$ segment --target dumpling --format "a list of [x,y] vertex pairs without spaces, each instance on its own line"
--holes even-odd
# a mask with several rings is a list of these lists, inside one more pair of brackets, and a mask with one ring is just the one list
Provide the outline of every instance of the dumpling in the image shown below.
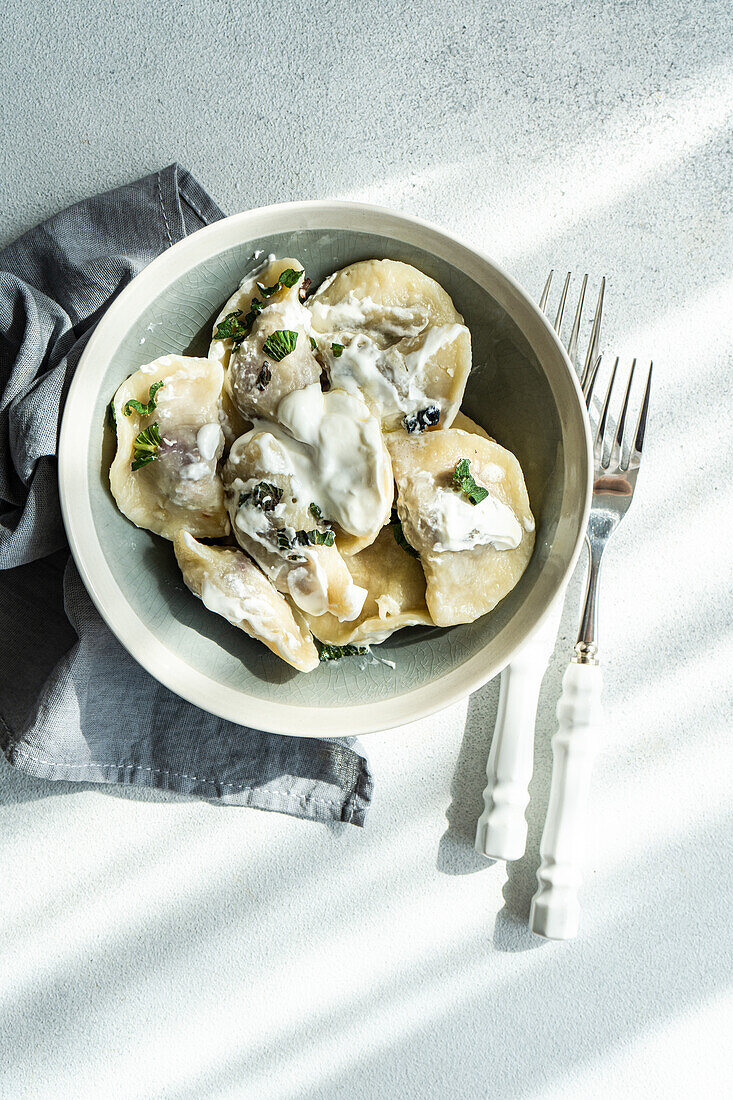
[[288,395],[279,405],[280,424],[258,421],[253,429],[234,444],[223,472],[234,536],[272,580],[278,590],[289,593],[302,610],[318,616],[328,611],[341,620],[352,620],[360,613],[366,592],[354,584],[340,552],[344,540],[353,552],[374,541],[389,515],[393,496],[391,463],[377,423],[361,398],[334,389],[324,394],[316,384]]
[[250,636],[262,642],[274,653],[296,669],[307,673],[318,666],[319,658],[309,629],[297,621],[289,605],[252,561],[239,550],[200,543],[187,531],[179,531],[174,538],[174,551],[186,585],[199,598],[209,610],[223,617]]
[[[316,384],[286,396],[279,406],[280,424],[261,421],[234,445],[224,471],[227,499],[235,537],[269,574],[281,592],[294,583],[307,591],[291,592],[299,607],[317,615],[329,610],[341,619],[352,619],[360,612],[364,595],[361,588],[359,605],[340,553],[352,554],[374,541],[390,514],[394,490],[391,463],[379,426],[360,396],[337,390],[325,392]],[[277,502],[263,510],[250,496],[260,481],[277,487]],[[329,595],[314,566],[320,559],[331,562],[329,586],[338,585]],[[311,606],[312,599],[321,600],[322,607]]]
[[305,273],[299,261],[289,258],[277,260],[271,257],[267,264],[246,277],[236,292],[223,307],[214,325],[214,335],[229,319],[228,328],[249,329],[248,333],[239,343],[232,337],[221,339],[214,336],[209,351],[209,357],[222,364],[226,371],[225,391],[242,417],[276,419],[278,404],[286,394],[315,382],[320,378],[321,367],[314,354],[310,339],[311,327],[310,314],[299,299]]
[[112,402],[116,420],[117,450],[110,471],[110,488],[119,508],[133,523],[171,540],[182,527],[198,537],[219,537],[230,531],[222,485],[216,466],[223,451],[224,439],[219,416],[223,374],[222,365],[200,358],[168,354],[140,368],[117,389]]
[[[419,552],[426,579],[426,603],[435,624],[442,627],[469,622],[490,611],[516,585],[532,555],[535,526],[521,469],[514,455],[493,441],[455,428],[417,436],[401,432],[387,437],[398,491],[397,507],[407,541]],[[472,477],[475,498],[489,493],[475,505],[464,490],[471,492]],[[459,474],[464,474],[463,489],[455,481]]]
[[300,609],[318,615],[328,611],[340,618],[353,619],[359,614],[366,595],[365,591],[355,586],[343,559],[333,541],[333,535],[293,492],[293,477],[286,452],[274,436],[254,430],[235,442],[223,471],[227,502],[233,532],[238,542],[256,561],[278,591],[289,594]]
[[488,434],[485,429],[471,419],[459,409],[451,425],[452,429],[458,429],[466,432],[470,434],[475,434],[481,436],[486,439],[494,441],[492,437]]
[[322,642],[338,645],[355,644],[378,644],[400,628],[417,625],[433,625],[425,603],[425,578],[418,559],[397,543],[391,523],[382,530],[374,543],[346,561],[354,583],[368,591],[360,616],[350,622],[341,622],[334,615],[305,616],[314,635]]
[[448,295],[438,283],[410,265],[388,259],[362,261],[348,266],[326,280],[306,304],[312,316],[313,335],[333,386],[362,392],[369,406],[387,431],[404,425],[418,432],[434,425],[449,426],[459,408],[471,366],[471,335]]

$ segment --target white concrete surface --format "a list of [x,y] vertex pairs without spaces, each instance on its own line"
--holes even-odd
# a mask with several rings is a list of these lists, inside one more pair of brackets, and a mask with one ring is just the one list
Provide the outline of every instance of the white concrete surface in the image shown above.
[[367,829],[327,829],[275,815],[29,779],[0,765],[0,947],[0,1096],[11,1098],[254,1098],[264,1100],[551,1098],[721,1097],[731,1095],[730,1044],[731,555],[730,377],[732,260],[730,128],[733,82],[729,7],[721,0],[562,3],[525,0],[383,4],[326,0],[316,6],[190,2],[45,5],[5,4],[0,75],[2,241],[76,198],[179,159],[228,211],[298,197],[363,197],[433,219],[483,246],[537,295],[549,266],[609,275],[604,346],[654,359],[658,369],[645,461],[633,509],[609,551],[602,599],[607,738],[596,769],[581,939],[563,945],[535,941],[525,929],[548,790],[554,704],[575,628],[580,579],[575,579],[541,704],[527,856],[508,868],[482,864],[471,848],[498,691],[496,683],[435,719],[367,739],[378,786]]

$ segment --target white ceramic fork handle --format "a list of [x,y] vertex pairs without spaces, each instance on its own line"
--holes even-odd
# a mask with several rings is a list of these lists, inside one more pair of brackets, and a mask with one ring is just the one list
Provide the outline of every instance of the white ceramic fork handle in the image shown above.
[[588,795],[593,762],[596,755],[602,716],[601,707],[602,674],[599,665],[571,663],[564,674],[562,692],[557,708],[559,727],[552,740],[553,766],[548,811],[540,847],[541,863],[537,876],[539,887],[531,902],[529,926],[534,933],[550,939],[571,939],[577,934],[580,920],[579,889],[581,883]]
[[533,770],[536,711],[541,684],[555,644],[564,598],[564,591],[535,635],[502,673],[498,711],[487,767],[487,784],[484,791],[484,809],[477,823],[475,849],[479,854],[498,860],[515,860],[524,854],[527,836],[527,824],[525,813],[529,799],[528,789]]

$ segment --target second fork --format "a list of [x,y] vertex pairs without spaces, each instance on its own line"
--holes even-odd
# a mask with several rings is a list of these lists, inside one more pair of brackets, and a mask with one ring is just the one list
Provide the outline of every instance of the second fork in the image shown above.
[[[537,873],[538,889],[531,903],[530,930],[546,938],[569,939],[577,934],[580,917],[578,894],[586,828],[586,812],[592,765],[600,730],[602,676],[597,657],[597,617],[600,565],[605,546],[631,504],[641,458],[649,406],[652,372],[650,365],[633,436],[625,438],[636,359],[631,365],[616,426],[611,428],[610,407],[618,374],[619,358],[614,364],[594,432],[594,479],[592,503],[586,538],[589,556],[587,585],[579,632],[572,661],[565,672],[561,697],[557,707],[558,729],[552,740],[553,767],[548,811],[540,848],[541,864]],[[600,364],[597,363],[584,388],[589,410]]]

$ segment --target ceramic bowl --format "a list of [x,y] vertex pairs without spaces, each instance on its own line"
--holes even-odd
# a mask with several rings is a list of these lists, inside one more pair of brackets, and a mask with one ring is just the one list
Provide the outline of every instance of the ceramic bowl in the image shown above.
[[[265,730],[303,735],[340,736],[391,728],[429,714],[471,693],[500,671],[538,626],[573,569],[585,531],[590,491],[590,440],[582,398],[573,370],[551,327],[524,291],[485,255],[432,225],[380,208],[353,203],[303,202],[269,207],[235,215],[201,230],[167,250],[130,283],[102,317],[79,362],[66,402],[60,438],[59,474],[62,509],[72,553],[93,601],[119,640],[148,672],[185,699],[228,720]],[[436,279],[450,294],[472,332],[473,367],[462,408],[519,458],[538,526],[534,554],[518,585],[493,612],[472,624],[446,629],[410,628],[395,635],[376,650],[396,666],[354,659],[324,664],[311,674],[298,673],[222,619],[209,613],[182,583],[170,543],[132,525],[117,511],[107,481],[114,441],[104,426],[106,406],[119,383],[139,366],[171,351],[206,355],[213,319],[260,251],[299,258],[316,287],[327,274],[359,259],[388,257],[410,263]]]

